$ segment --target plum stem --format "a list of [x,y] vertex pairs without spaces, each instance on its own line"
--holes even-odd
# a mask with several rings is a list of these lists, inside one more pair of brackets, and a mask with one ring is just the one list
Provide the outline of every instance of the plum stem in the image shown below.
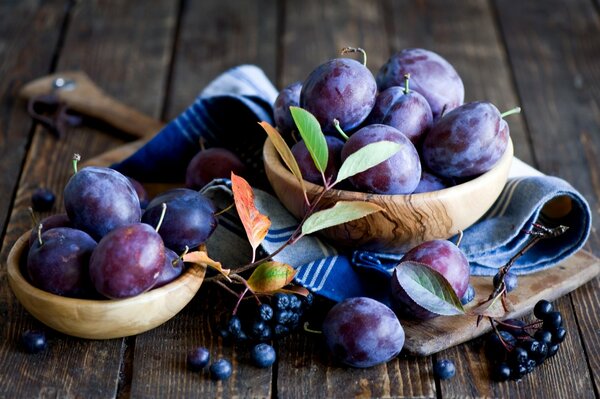
[[167,205],[166,203],[162,203],[161,208],[162,206],[161,214],[159,220],[155,229],[156,232],[158,232],[162,224],[166,213]]
[[349,140],[349,138],[347,134],[343,131],[340,125],[339,120],[334,118],[333,120],[333,124],[335,128],[342,137],[347,141]]
[[37,234],[39,245],[41,246],[43,245],[42,236],[42,232],[43,224],[41,223],[39,223],[37,229]]
[[410,73],[407,73],[403,76],[405,77],[404,94],[409,94],[410,90],[409,87]]
[[462,241],[464,235],[462,230],[459,230],[458,232],[459,236],[456,243],[456,247],[459,247]]
[[520,113],[521,111],[521,107],[516,107],[514,108],[509,110],[502,113],[501,112],[501,117],[504,118],[507,116],[514,114]]
[[38,225],[39,221],[36,216],[34,212],[32,207],[31,206],[27,208],[30,215],[31,220],[34,227]]
[[74,172],[77,173],[78,171],[78,163],[81,159],[81,158],[80,154],[76,153],[75,152],[72,159]]
[[342,49],[341,54],[344,55],[350,53],[354,53],[359,52],[363,54],[363,65],[366,66],[367,64],[367,54],[365,50],[361,48],[347,47],[346,47]]
[[303,327],[304,331],[315,334],[322,334],[322,331],[318,330],[311,329],[309,326],[309,322],[305,322],[303,325]]
[[225,208],[215,213],[214,216],[219,216],[233,208],[233,207],[235,204],[235,202],[233,202]]
[[180,255],[175,259],[171,262],[174,267],[178,261],[183,260],[183,258],[189,251],[189,247],[186,245],[184,250],[182,254]]

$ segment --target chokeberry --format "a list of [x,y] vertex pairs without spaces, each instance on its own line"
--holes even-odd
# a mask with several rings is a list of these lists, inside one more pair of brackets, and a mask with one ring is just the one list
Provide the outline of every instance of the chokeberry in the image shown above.
[[190,370],[195,371],[199,371],[208,365],[210,358],[210,353],[207,348],[202,347],[198,347],[189,351],[187,355],[187,365]]
[[273,310],[271,306],[263,303],[259,306],[258,311],[259,318],[263,321],[267,322],[271,320],[273,316]]
[[515,347],[511,353],[510,356],[512,361],[515,365],[519,364],[523,364],[527,362],[528,358],[529,358],[527,350],[521,347]]
[[54,205],[55,199],[55,195],[50,189],[44,188],[36,188],[32,194],[31,199],[32,206],[33,210],[41,212],[50,211]]
[[273,300],[276,308],[280,310],[283,310],[288,309],[290,303],[290,299],[288,295],[284,293],[278,293],[273,296]]
[[27,330],[22,333],[21,338],[21,343],[25,351],[33,354],[41,352],[47,348],[47,342],[45,334],[43,331],[33,330]]
[[527,369],[525,364],[524,363],[521,363],[514,365],[511,371],[511,378],[515,380],[519,380],[520,379],[525,375],[527,374]]
[[547,344],[551,343],[551,342],[553,338],[553,334],[549,331],[542,329],[540,329],[534,333],[534,338],[539,341]]
[[260,343],[253,347],[251,351],[251,359],[254,364],[258,367],[263,368],[269,367],[275,362],[276,358],[276,354],[274,349],[271,345],[264,343]]
[[555,344],[559,344],[563,342],[566,336],[567,332],[565,328],[561,326],[562,327],[557,328],[552,335],[552,343]]
[[494,333],[491,334],[488,339],[486,345],[486,349],[489,356],[495,359],[500,359],[510,350],[516,346],[516,339],[513,335],[506,331],[499,331],[498,335]]
[[228,322],[227,327],[227,329],[230,335],[234,337],[238,335],[239,335],[240,331],[242,331],[242,324],[240,319],[237,315],[233,315]]
[[210,375],[213,380],[226,380],[231,376],[232,372],[232,365],[228,360],[224,359],[219,359],[210,365],[209,369]]
[[558,351],[560,344],[553,344],[549,346],[548,347],[547,358],[554,356]]
[[307,296],[303,297],[302,300],[305,306],[308,307],[312,306],[312,305],[314,301],[314,296],[313,294],[309,292]]
[[539,319],[544,319],[546,315],[553,311],[553,307],[552,303],[546,300],[539,300],[534,307],[534,316]]
[[556,331],[559,327],[562,327],[562,318],[561,313],[557,311],[555,311],[548,313],[543,319],[543,328],[552,332]]
[[492,371],[492,376],[495,380],[500,381],[504,381],[508,380],[511,376],[511,369],[508,365],[507,363],[503,362],[496,364]]
[[295,295],[290,295],[289,298],[289,309],[293,311],[296,311],[300,309],[302,305],[302,303],[299,298]]
[[288,335],[290,333],[290,329],[286,326],[281,324],[276,324],[273,329],[273,333],[276,338],[281,338]]
[[287,324],[289,321],[292,314],[292,312],[285,310],[281,311],[276,311],[275,314],[274,319],[277,324]]
[[534,370],[538,363],[534,360],[533,359],[529,359],[525,364],[526,370],[527,373],[531,373]]
[[475,291],[474,287],[470,284],[469,283],[467,289],[465,292],[462,298],[461,299],[461,305],[465,305],[469,303],[474,299],[475,295]]
[[441,380],[446,380],[451,378],[454,376],[456,371],[454,363],[452,361],[447,359],[443,359],[436,362],[434,366],[434,372],[437,377]]

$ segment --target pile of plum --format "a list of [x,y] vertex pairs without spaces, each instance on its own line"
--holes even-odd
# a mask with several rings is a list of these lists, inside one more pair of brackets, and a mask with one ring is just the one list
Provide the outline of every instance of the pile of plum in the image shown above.
[[[464,104],[464,89],[462,81],[454,67],[438,54],[424,49],[406,49],[392,55],[375,77],[364,64],[349,58],[332,59],[314,69],[304,81],[291,84],[281,91],[274,104],[274,116],[277,128],[291,142],[296,128],[288,107],[298,106],[312,113],[319,122],[327,140],[330,161],[325,174],[326,178],[334,178],[341,163],[350,155],[370,143],[385,140],[402,144],[402,149],[390,159],[349,179],[353,190],[381,194],[407,194],[438,190],[484,173],[493,167],[508,146],[509,128],[498,109],[490,102],[475,102]],[[322,184],[322,178],[313,163],[303,141],[299,141],[291,148],[305,179],[316,184]],[[349,49],[353,51],[364,51],[360,49]],[[339,136],[346,138],[345,143]]]
[[41,289],[58,295],[81,298],[128,298],[168,283],[183,273],[184,265],[179,254],[188,249],[194,249],[205,242],[217,226],[214,207],[211,202],[196,191],[184,188],[174,189],[158,195],[142,209],[135,182],[111,168],[87,167],[76,172],[70,179],[64,189],[64,203],[66,214],[53,215],[43,219],[31,233],[26,268],[26,274],[32,284]]

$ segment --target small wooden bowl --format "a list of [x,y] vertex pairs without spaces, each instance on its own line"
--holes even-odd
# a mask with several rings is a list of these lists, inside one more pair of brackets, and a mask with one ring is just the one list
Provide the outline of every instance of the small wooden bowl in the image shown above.
[[[385,212],[378,212],[358,220],[324,230],[322,234],[337,246],[348,249],[361,249],[394,253],[401,253],[424,241],[435,239],[446,239],[471,226],[489,209],[500,194],[506,182],[513,157],[513,145],[510,139],[505,153],[491,170],[467,182],[446,189],[425,193],[406,195],[380,195],[332,189],[324,195],[318,207],[320,209],[329,208],[339,201],[365,201],[374,203],[384,208]],[[281,160],[271,141],[267,138],[263,150],[265,171],[273,189],[282,203],[299,220],[305,213],[307,209],[299,183]],[[322,191],[322,187],[305,181],[308,197],[311,201]]]
[[54,329],[69,335],[89,339],[109,339],[135,335],[157,327],[173,317],[189,303],[201,286],[206,271],[205,267],[194,265],[186,270],[179,278],[164,286],[127,299],[111,300],[97,300],[79,299],[60,296],[41,290],[31,285],[22,275],[20,265],[27,255],[29,231],[17,240],[8,255],[7,268],[9,284],[16,297],[29,313],[41,322]]

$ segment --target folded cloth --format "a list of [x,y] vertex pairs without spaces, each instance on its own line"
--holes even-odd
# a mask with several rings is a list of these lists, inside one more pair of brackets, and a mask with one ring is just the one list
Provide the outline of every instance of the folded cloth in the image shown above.
[[[472,275],[492,275],[522,248],[528,240],[532,224],[537,222],[551,226],[562,224],[570,229],[560,237],[542,240],[516,262],[513,270],[520,274],[531,273],[548,268],[560,262],[583,246],[590,232],[591,212],[585,199],[565,181],[555,177],[545,176],[524,164],[515,158],[510,179],[496,202],[484,217],[464,232],[461,248],[470,260]],[[230,147],[258,168],[261,148],[266,136],[256,122],[263,120],[271,121],[271,107],[277,92],[258,67],[242,66],[227,71],[208,86],[191,106],[162,130],[154,139],[132,156],[114,167],[126,174],[144,181],[181,181],[187,163],[198,148],[197,143],[200,137],[206,138],[207,145]],[[290,264],[298,270],[295,281],[313,291],[336,301],[355,296],[367,295],[386,302],[390,275],[402,255],[357,251],[352,254],[340,254],[333,246],[311,235],[302,239],[274,256],[275,260]],[[249,262],[251,252],[245,233],[233,209],[220,216],[219,226],[207,244],[211,255],[230,268]],[[259,210],[270,217],[272,225],[260,249],[259,257],[275,252],[291,235],[299,223],[276,198],[264,191],[255,189],[256,203]],[[226,179],[214,181],[202,191],[223,209],[232,203],[231,183]],[[546,203],[558,198],[567,198],[570,211],[551,219],[542,211]]]
[[143,182],[179,182],[185,180],[185,171],[190,160],[199,151],[201,137],[208,147],[223,147],[234,151],[250,169],[249,175],[264,175],[261,161],[262,148],[265,138],[264,130],[256,123],[263,120],[272,123],[272,105],[277,95],[277,91],[261,69],[252,65],[242,65],[230,69],[211,82],[188,108],[168,124],[148,143],[130,157],[112,167],[126,175]]

